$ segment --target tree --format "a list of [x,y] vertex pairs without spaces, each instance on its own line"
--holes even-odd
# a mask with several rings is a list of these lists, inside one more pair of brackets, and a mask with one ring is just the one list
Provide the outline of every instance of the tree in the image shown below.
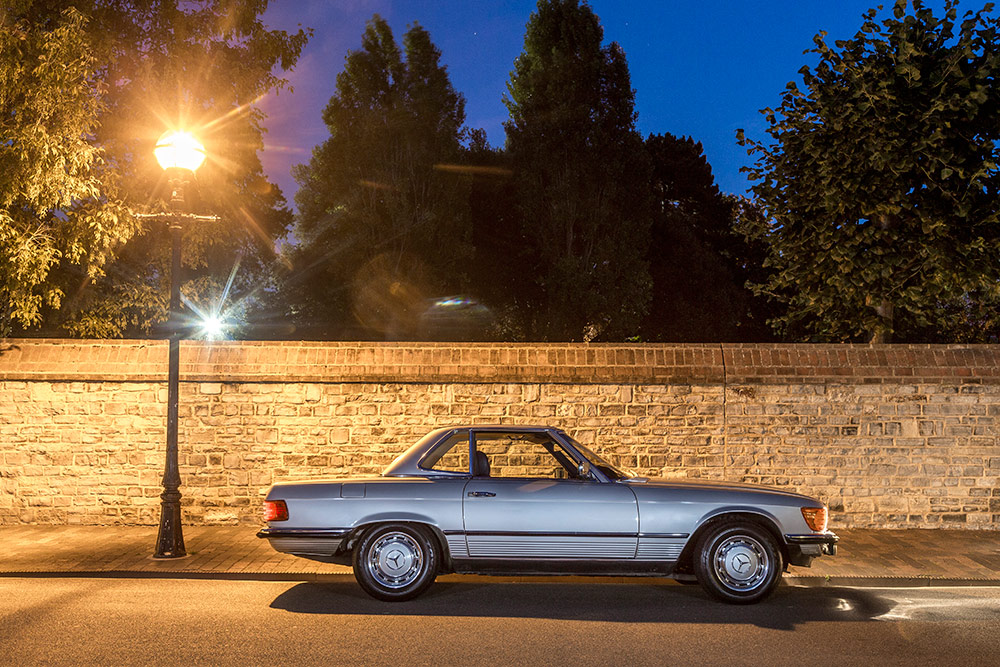
[[22,0],[0,14],[0,236],[0,337],[7,337],[15,324],[25,328],[40,323],[43,306],[59,307],[65,292],[49,278],[54,266],[61,261],[78,263],[86,275],[97,275],[107,249],[130,234],[129,225],[117,225],[110,205],[102,208],[86,204],[100,195],[100,180],[96,173],[103,159],[102,152],[88,141],[95,131],[102,106],[94,88],[95,59],[86,47],[86,17],[71,7],[54,14],[45,23],[26,20],[25,11],[35,3]]
[[428,32],[416,23],[405,33],[401,52],[387,23],[376,14],[367,24],[360,50],[350,51],[323,116],[331,137],[314,149],[311,161],[294,172],[301,189],[296,196],[299,212],[294,232],[301,245],[289,254],[292,267],[282,293],[303,334],[318,337],[365,336],[408,338],[416,336],[420,317],[431,297],[452,293],[466,283],[466,265],[471,254],[467,186],[458,164],[463,133],[465,99],[455,91]]
[[469,195],[469,209],[472,232],[473,259],[470,263],[470,292],[479,300],[488,305],[493,316],[492,338],[499,340],[523,340],[527,333],[524,326],[525,312],[531,305],[541,301],[537,282],[531,272],[525,272],[518,259],[523,255],[522,224],[509,156],[502,148],[489,146],[484,130],[470,130],[470,138],[462,159],[472,178]]
[[624,52],[616,43],[602,46],[603,31],[590,6],[577,0],[540,0],[526,27],[524,50],[516,60],[508,85],[507,151],[514,174],[514,185],[520,213],[524,254],[518,258],[518,270],[534,277],[539,296],[521,310],[527,336],[549,340],[618,339],[635,333],[649,300],[649,278],[644,253],[649,230],[648,166],[635,125],[634,97]]
[[905,0],[897,0],[891,17],[878,22],[876,9],[865,13],[861,30],[851,39],[828,46],[822,33],[814,38],[819,64],[801,69],[803,84],[789,83],[777,110],[764,110],[773,144],[767,145],[739,136],[757,160],[749,170],[755,196],[765,212],[759,223],[746,226],[750,238],[768,243],[770,276],[755,288],[788,307],[786,313],[775,318],[777,330],[800,338],[842,341],[868,338],[877,343],[922,328],[938,328],[948,305],[978,293],[997,305],[1000,264],[997,152],[1000,55],[996,18],[989,17],[990,5],[957,21],[957,0],[946,0],[942,18],[915,0],[910,11]]
[[746,266],[754,260],[747,243],[734,228],[739,208],[735,199],[724,195],[719,191],[701,145],[690,138],[678,138],[668,133],[648,136],[644,146],[652,164],[651,185],[656,203],[647,258],[652,279],[652,296],[649,312],[643,320],[641,333],[644,340],[677,342],[742,341],[767,339],[767,333],[756,312],[760,306],[744,285],[748,277]]
[[[264,177],[257,152],[262,148],[263,116],[253,104],[263,95],[284,85],[276,72],[293,66],[308,36],[303,30],[293,35],[265,29],[258,16],[266,9],[267,0],[201,0],[179,3],[174,0],[76,0],[70,4],[85,18],[77,50],[92,58],[93,68],[86,81],[92,101],[100,109],[87,140],[104,158],[91,167],[95,190],[56,211],[56,218],[71,226],[83,226],[98,215],[108,241],[77,256],[61,253],[46,279],[52,290],[69,296],[40,311],[46,331],[63,331],[82,336],[112,336],[147,333],[152,324],[166,317],[169,247],[165,226],[140,222],[132,214],[158,208],[157,197],[164,189],[163,174],[151,156],[154,141],[169,125],[184,124],[201,135],[211,159],[198,171],[199,211],[219,213],[221,222],[185,229],[184,261],[190,277],[181,287],[187,301],[205,303],[221,292],[230,268],[242,256],[241,270],[235,281],[248,289],[264,280],[265,267],[274,257],[273,241],[285,233],[291,218],[281,195]],[[48,26],[61,14],[65,1],[23,1],[7,16],[33,26]]]

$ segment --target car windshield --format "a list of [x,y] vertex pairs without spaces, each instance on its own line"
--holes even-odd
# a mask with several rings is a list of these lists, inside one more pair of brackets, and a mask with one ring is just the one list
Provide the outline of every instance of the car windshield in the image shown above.
[[593,467],[600,469],[609,479],[614,480],[626,479],[638,476],[632,471],[628,470],[624,470],[612,464],[601,457],[588,448],[584,446],[567,434],[563,434],[565,438],[569,440],[573,447],[586,457]]

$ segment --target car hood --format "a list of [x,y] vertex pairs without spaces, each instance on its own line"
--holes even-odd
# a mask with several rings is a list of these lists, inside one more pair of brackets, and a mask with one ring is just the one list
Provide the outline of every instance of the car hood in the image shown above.
[[681,479],[671,478],[646,478],[639,477],[623,480],[623,483],[636,488],[662,488],[680,490],[702,489],[713,491],[729,491],[743,493],[757,493],[813,500],[810,496],[776,488],[746,483],[726,481]]

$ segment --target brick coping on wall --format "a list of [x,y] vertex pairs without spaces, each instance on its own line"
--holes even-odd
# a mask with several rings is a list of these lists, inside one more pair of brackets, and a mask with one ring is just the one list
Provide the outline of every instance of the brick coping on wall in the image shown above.
[[[491,383],[495,382],[704,384],[803,383],[976,383],[1000,381],[1000,345],[663,344],[330,342],[232,341],[218,342],[182,341],[180,377],[184,382],[439,383]],[[0,341],[0,380],[51,381],[157,382],[166,380],[167,341],[158,340],[99,340],[11,339]]]

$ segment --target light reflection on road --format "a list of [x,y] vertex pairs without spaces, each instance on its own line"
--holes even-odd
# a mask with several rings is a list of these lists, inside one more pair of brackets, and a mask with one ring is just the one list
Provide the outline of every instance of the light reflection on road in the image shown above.
[[1000,618],[1000,600],[997,596],[999,590],[995,587],[961,587],[939,588],[928,588],[876,589],[878,594],[886,603],[891,605],[889,611],[874,617],[874,620],[892,621],[905,620],[913,620],[934,622],[945,621],[980,620],[992,618]]

